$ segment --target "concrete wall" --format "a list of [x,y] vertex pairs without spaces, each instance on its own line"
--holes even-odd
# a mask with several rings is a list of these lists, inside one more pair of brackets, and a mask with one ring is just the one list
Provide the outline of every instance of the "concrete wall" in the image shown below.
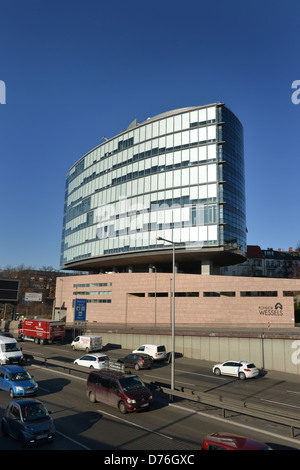
[[[244,359],[255,363],[257,367],[267,370],[271,370],[295,374],[300,374],[300,337],[295,330],[295,334],[285,335],[280,335],[267,333],[263,336],[260,334],[247,335],[231,334],[187,334],[175,335],[175,351],[187,358],[216,362],[223,362],[228,359]],[[101,332],[97,331],[92,333],[102,335],[104,345],[109,344],[119,345],[121,348],[132,350],[143,344],[164,344],[169,353],[172,347],[172,340],[171,335],[167,334],[139,333]],[[1,331],[9,331],[17,337],[18,327],[18,322],[2,322],[1,327]]]
[[[228,359],[233,359],[248,360],[255,363],[257,367],[267,370],[272,370],[296,374],[300,374],[300,339],[295,335],[288,338],[269,337],[253,336],[246,336],[234,337],[230,336],[190,335],[181,335],[175,337],[175,349],[176,353],[181,353],[184,357],[215,362],[223,362]],[[102,332],[103,344],[115,344],[119,345],[124,349],[133,350],[145,343],[154,344],[164,344],[169,353],[171,350],[171,336],[163,334],[140,334],[105,333]]]

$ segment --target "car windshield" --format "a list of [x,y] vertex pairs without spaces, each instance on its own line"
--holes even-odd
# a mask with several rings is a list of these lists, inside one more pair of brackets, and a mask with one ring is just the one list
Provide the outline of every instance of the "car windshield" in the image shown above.
[[129,377],[121,378],[120,381],[121,386],[124,391],[132,391],[141,389],[145,388],[145,386],[138,376],[134,376],[133,377]]
[[47,410],[45,408],[42,403],[27,403],[29,404],[24,404],[21,406],[23,419],[24,422],[30,422],[39,420],[44,419],[49,417]]
[[247,368],[256,368],[256,367],[253,363],[249,363],[248,365],[247,363]]
[[17,381],[30,380],[31,378],[31,376],[27,371],[23,370],[25,371],[21,371],[14,373],[10,373],[9,376],[9,380],[12,381]]
[[18,343],[11,342],[13,343],[8,343],[4,344],[4,352],[11,352],[20,351],[20,348]]

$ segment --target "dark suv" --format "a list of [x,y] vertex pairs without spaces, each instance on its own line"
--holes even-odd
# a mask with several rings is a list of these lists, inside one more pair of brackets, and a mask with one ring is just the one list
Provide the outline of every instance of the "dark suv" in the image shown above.
[[146,354],[136,354],[132,353],[122,358],[118,358],[118,362],[124,364],[126,368],[127,367],[134,367],[136,371],[137,370],[145,368],[149,369],[152,368],[153,364],[153,358],[150,356]]
[[138,376],[116,371],[108,370],[102,370],[90,372],[87,381],[87,385],[86,392],[91,402],[101,402],[117,408],[123,413],[148,408],[153,404],[153,398],[150,391]]

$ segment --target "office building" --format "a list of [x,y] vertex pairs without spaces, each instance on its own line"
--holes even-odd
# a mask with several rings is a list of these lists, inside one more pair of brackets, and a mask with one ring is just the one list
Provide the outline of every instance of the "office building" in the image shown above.
[[172,245],[164,240],[175,242],[177,270],[185,273],[218,274],[220,267],[240,263],[245,260],[246,242],[245,187],[244,173],[243,128],[237,117],[222,102],[209,105],[179,109],[160,114],[139,124],[134,120],[125,131],[103,142],[80,158],[67,174],[61,254],[61,269],[87,271],[91,273],[112,272],[148,272],[155,269],[161,272],[169,272],[172,268]]

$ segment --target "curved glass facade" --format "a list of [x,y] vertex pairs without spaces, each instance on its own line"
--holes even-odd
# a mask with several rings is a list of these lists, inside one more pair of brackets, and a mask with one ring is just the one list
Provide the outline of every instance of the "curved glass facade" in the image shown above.
[[[201,259],[211,259],[211,253],[239,252],[242,256],[246,249],[245,189],[244,174],[243,131],[241,124],[231,111],[222,104],[217,103],[205,106],[179,109],[159,115],[140,124],[133,122],[126,131],[104,142],[81,158],[70,170],[66,182],[61,258],[61,269],[110,270],[117,261],[118,267],[131,265],[131,258],[143,255],[143,264],[159,262],[158,254],[171,249],[164,241],[157,241],[158,237],[176,242],[176,248],[184,253],[201,253]],[[222,264],[234,264],[227,260]]]

